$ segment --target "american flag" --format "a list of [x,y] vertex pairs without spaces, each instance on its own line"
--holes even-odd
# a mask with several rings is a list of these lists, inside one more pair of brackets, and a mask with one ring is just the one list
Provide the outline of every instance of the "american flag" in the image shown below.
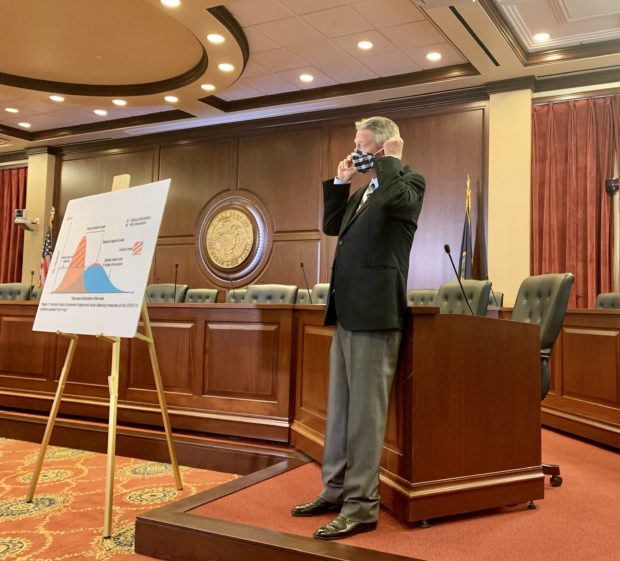
[[39,286],[43,288],[48,273],[52,255],[52,242],[51,231],[49,227],[44,239],[42,254],[39,271]]

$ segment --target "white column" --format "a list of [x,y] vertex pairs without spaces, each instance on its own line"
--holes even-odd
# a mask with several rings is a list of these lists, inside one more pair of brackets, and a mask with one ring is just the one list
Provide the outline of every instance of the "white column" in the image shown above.
[[488,261],[489,277],[495,290],[504,292],[504,306],[513,306],[520,284],[530,273],[531,191],[531,89],[498,93],[490,95],[489,126],[488,222]]

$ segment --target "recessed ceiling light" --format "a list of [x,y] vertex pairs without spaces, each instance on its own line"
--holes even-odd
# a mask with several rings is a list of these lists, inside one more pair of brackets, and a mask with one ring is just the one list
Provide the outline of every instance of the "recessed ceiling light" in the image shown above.
[[181,2],[180,0],[160,0],[162,4],[163,5],[170,8],[175,8],[180,6]]
[[58,95],[51,95],[50,94],[49,99],[56,102],[62,102],[66,99],[62,96]]
[[358,48],[359,48],[363,50],[368,50],[373,48],[373,43],[370,41],[366,40],[362,40],[357,43]]
[[172,95],[168,95],[164,97],[164,100],[169,103],[174,103],[178,102],[178,97]]
[[226,72],[230,72],[234,71],[234,67],[232,64],[226,63],[220,63],[219,65],[218,63],[218,68],[222,71]]
[[18,123],[20,127],[26,128],[30,128],[31,126],[31,124],[27,122],[22,122]]
[[437,52],[429,52],[428,54],[427,52],[426,58],[430,61],[434,62],[439,61],[442,57],[441,53]]
[[206,91],[213,91],[216,89],[214,85],[212,84],[206,83],[201,85],[201,89],[202,89]]
[[122,99],[113,99],[112,102],[114,105],[119,106],[125,106],[127,105],[127,101]]
[[537,42],[542,42],[547,41],[551,38],[549,33],[542,32],[534,35],[533,39]]
[[18,113],[19,111],[18,109],[10,107],[8,107],[4,110],[10,113]]
[[212,33],[207,35],[207,41],[208,41],[213,44],[222,44],[225,40],[225,38],[221,35],[216,33]]
[[96,109],[93,111],[96,115],[101,116],[105,116],[107,115],[107,111],[103,109]]
[[301,74],[299,77],[300,80],[308,83],[313,81],[314,79],[314,77],[310,74]]

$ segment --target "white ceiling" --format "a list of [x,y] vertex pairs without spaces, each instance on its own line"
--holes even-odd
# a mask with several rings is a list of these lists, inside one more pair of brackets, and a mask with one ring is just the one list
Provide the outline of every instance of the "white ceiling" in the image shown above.
[[[599,69],[611,69],[620,83],[620,0],[230,0],[222,3],[243,30],[250,50],[245,69],[243,49],[232,30],[210,11],[221,3],[216,0],[181,0],[181,7],[168,9],[157,0],[56,0],[52,3],[35,0],[1,0],[0,5],[0,34],[4,43],[0,53],[0,154],[41,146],[141,135],[148,133],[379,102],[390,99],[472,87],[518,77],[566,75]],[[216,31],[225,37],[224,45],[210,45],[205,36]],[[551,35],[549,42],[537,43],[532,37],[543,30]],[[371,40],[375,47],[367,52],[356,47],[359,40]],[[216,68],[221,61],[233,64],[235,71],[226,74]],[[443,54],[440,62],[430,62],[425,56],[430,50]],[[182,75],[185,81],[166,88],[166,80]],[[313,74],[315,80],[308,84],[298,80],[301,73]],[[161,122],[126,121],[156,115]],[[48,95],[61,93],[65,99],[61,104],[51,101]],[[112,105],[113,97],[127,100],[125,108]],[[212,94],[199,87],[207,82],[217,87]],[[178,97],[178,103],[167,102],[162,98],[169,93]],[[94,109],[106,109],[106,116],[95,116]],[[19,125],[25,121],[32,125],[27,130]],[[7,113],[6,108],[18,109],[19,113]],[[207,95],[217,96],[212,105]]]

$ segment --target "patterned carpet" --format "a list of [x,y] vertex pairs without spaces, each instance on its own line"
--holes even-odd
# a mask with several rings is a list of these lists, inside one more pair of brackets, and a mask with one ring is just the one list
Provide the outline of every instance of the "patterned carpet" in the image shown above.
[[39,444],[0,438],[0,560],[33,561],[92,560],[134,561],[151,559],[134,553],[134,531],[135,517],[141,513],[234,479],[236,475],[184,467],[180,467],[184,491],[175,490],[171,465],[116,456],[113,519],[113,536],[109,539],[102,539],[104,511],[106,455],[61,447],[49,446],[33,503],[26,503],[25,498],[38,452]]

